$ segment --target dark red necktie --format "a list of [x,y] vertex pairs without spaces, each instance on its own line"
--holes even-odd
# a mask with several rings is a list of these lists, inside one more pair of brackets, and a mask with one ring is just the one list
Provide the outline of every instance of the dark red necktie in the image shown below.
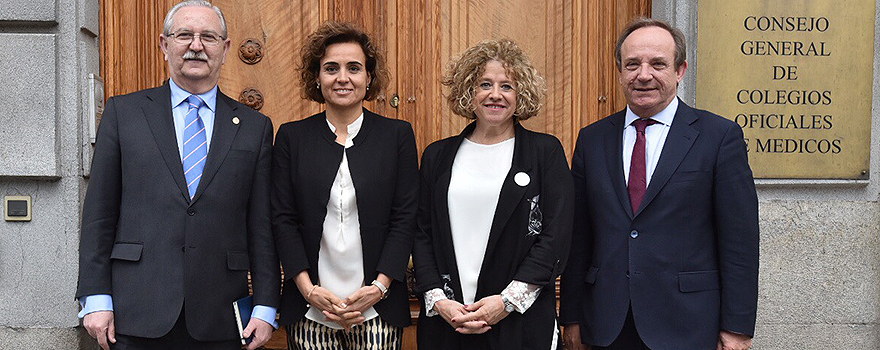
[[646,181],[645,130],[647,126],[657,123],[657,121],[650,119],[637,119],[632,124],[636,129],[636,141],[632,153],[628,183],[628,190],[631,202],[632,212],[635,214],[640,206],[646,191],[647,182]]

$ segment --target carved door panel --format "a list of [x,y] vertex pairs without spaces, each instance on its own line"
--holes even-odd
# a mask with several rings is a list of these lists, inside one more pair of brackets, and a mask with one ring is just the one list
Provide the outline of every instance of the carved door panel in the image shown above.
[[300,48],[307,35],[325,20],[353,21],[364,27],[384,50],[391,79],[384,94],[365,105],[373,111],[386,116],[410,121],[415,129],[419,151],[437,139],[457,134],[468,121],[451,114],[445,102],[440,81],[449,60],[469,46],[487,38],[512,38],[525,50],[548,83],[547,101],[542,114],[524,123],[528,128],[557,135],[570,155],[579,128],[624,107],[623,98],[617,84],[613,53],[617,31],[632,17],[649,14],[650,0],[631,0],[623,2],[608,0],[585,1],[565,0],[532,1],[528,0],[468,1],[434,0],[417,1],[301,0],[284,1],[272,0],[214,0],[227,13],[232,49],[221,76],[220,87],[229,94],[258,104],[262,96],[262,112],[271,117],[277,126],[284,122],[304,118],[323,109],[319,104],[302,99],[296,70]]
[[[220,84],[221,89],[232,96],[242,96],[242,101],[254,107],[261,106],[260,111],[273,119],[276,128],[284,122],[302,119],[323,110],[320,104],[303,99],[297,68],[300,63],[300,49],[309,33],[326,20],[350,21],[358,23],[371,33],[381,49],[394,44],[395,36],[394,27],[386,20],[393,9],[393,2],[381,1],[359,1],[299,0],[285,1],[263,0],[216,0],[212,2],[226,12],[230,38],[234,41],[221,75]],[[381,95],[375,101],[367,103],[367,107],[373,111],[393,118],[397,117],[395,111],[386,103],[387,95]],[[393,67],[395,57],[389,57],[389,67]],[[390,68],[392,74],[391,91],[394,83],[395,72]]]
[[[511,38],[529,55],[533,64],[546,79],[548,88],[545,106],[538,116],[523,123],[527,128],[552,134],[561,139],[569,158],[579,129],[622,108],[625,103],[617,85],[616,72],[613,55],[617,34],[630,19],[639,16],[650,16],[651,0],[555,0],[539,1],[519,0],[473,1],[437,1],[434,7],[440,22],[431,27],[430,38],[440,50],[433,58],[438,61],[437,68],[444,67],[450,58],[472,45],[486,38]],[[447,105],[434,106],[434,113],[418,115],[430,120],[429,130],[418,130],[424,138],[437,139],[458,133],[468,121],[452,116]]]
[[[540,1],[518,0],[370,0],[213,0],[226,13],[232,46],[221,76],[220,88],[230,96],[248,101],[272,118],[276,127],[284,122],[303,118],[321,110],[321,105],[302,99],[296,76],[299,49],[308,34],[326,19],[354,21],[365,27],[385,51],[391,80],[386,93],[366,105],[372,110],[389,117],[404,119],[413,123],[420,151],[431,141],[458,133],[467,120],[452,116],[442,97],[441,77],[450,58],[482,39],[496,37],[512,38],[524,48],[548,82],[547,102],[541,115],[525,123],[529,128],[554,134],[562,140],[567,152],[573,150],[577,129],[624,107],[623,95],[617,86],[613,52],[617,32],[632,17],[650,15],[651,0],[554,0]],[[107,97],[158,85],[167,77],[165,63],[157,46],[164,15],[177,0],[137,1],[107,0],[101,2],[101,67]],[[400,98],[396,109],[390,103],[394,95]]]

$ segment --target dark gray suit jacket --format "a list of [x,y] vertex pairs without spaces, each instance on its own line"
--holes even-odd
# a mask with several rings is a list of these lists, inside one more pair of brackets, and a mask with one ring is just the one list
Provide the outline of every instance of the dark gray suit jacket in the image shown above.
[[580,323],[582,341],[592,345],[607,346],[619,335],[630,305],[640,337],[652,350],[679,349],[714,349],[720,329],[751,335],[754,331],[757,304],[758,252],[758,210],[756,193],[741,128],[731,121],[706,111],[694,109],[680,102],[656,167],[640,208],[632,212],[623,172],[622,151],[625,109],[582,129],[579,135],[572,162],[576,198],[570,262],[562,277],[561,318],[564,323]]
[[270,228],[269,191],[272,125],[268,118],[218,92],[213,135],[202,178],[193,200],[189,199],[173,124],[168,82],[163,86],[109,99],[98,133],[89,186],[84,203],[80,249],[80,272],[76,297],[109,293],[113,296],[116,331],[122,334],[151,338],[163,336],[170,330],[184,307],[188,330],[195,339],[206,341],[236,339],[238,335],[231,302],[248,294],[248,270],[252,272],[255,304],[277,307],[279,302],[280,272]]

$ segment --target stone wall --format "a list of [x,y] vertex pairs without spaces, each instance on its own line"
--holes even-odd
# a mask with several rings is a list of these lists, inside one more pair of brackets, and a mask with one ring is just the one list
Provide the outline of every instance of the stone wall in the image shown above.
[[82,333],[78,330],[77,307],[73,294],[76,287],[81,197],[85,188],[83,154],[89,157],[88,128],[84,128],[84,103],[87,99],[87,75],[99,73],[98,46],[98,0],[5,0],[0,8],[0,93],[4,106],[0,112],[0,198],[11,194],[32,196],[33,218],[30,222],[0,222],[0,302],[0,349],[80,349]]

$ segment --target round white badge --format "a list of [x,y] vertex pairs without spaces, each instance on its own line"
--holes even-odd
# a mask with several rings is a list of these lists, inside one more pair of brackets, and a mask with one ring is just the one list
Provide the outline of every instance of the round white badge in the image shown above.
[[527,173],[523,172],[517,172],[519,173],[515,174],[514,179],[515,183],[520,186],[523,187],[527,186],[530,182],[530,177]]
[[240,122],[239,118],[237,117],[233,117],[232,120],[233,124],[238,125]]

